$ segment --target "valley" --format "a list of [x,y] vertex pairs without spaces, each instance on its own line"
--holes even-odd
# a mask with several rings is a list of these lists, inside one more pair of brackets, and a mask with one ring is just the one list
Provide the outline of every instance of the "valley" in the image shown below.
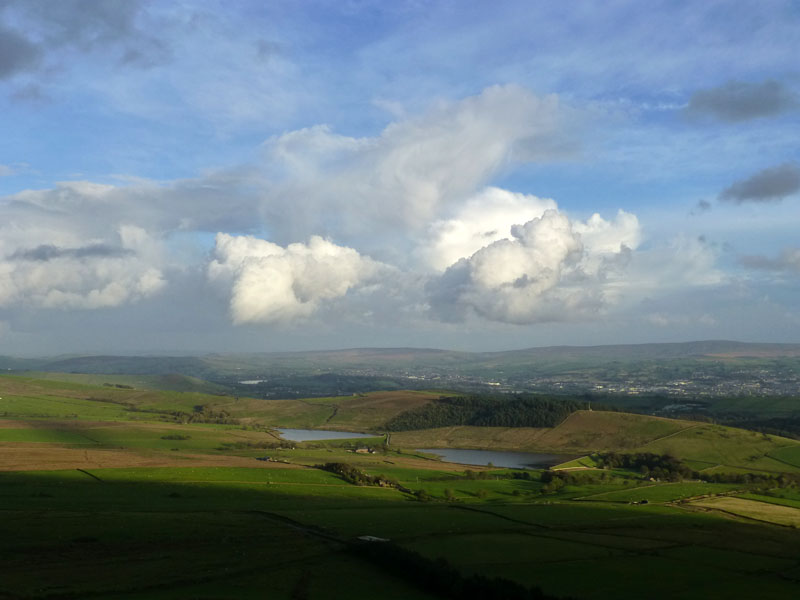
[[[454,425],[390,431],[385,426],[403,415],[440,415],[450,392],[403,390],[300,399],[273,400],[111,385],[0,375],[0,558],[1,598],[258,598],[338,598],[381,589],[386,598],[437,598],[474,588],[512,598],[634,598],[644,586],[652,598],[703,598],[720,593],[788,597],[800,583],[798,527],[800,511],[800,441],[711,423],[570,406],[568,414],[548,427]],[[480,449],[557,454],[566,460],[546,470],[447,463],[420,448]],[[359,432],[369,437],[294,442],[281,437],[278,428]],[[520,404],[515,418],[550,418],[554,400],[531,398]],[[349,584],[338,593],[331,582],[344,580]],[[507,406],[489,402],[490,415]],[[383,548],[364,551],[364,544]]]

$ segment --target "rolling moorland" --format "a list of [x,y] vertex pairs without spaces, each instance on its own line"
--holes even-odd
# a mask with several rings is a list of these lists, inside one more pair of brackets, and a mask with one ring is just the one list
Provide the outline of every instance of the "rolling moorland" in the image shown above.
[[[222,394],[218,383],[169,375],[28,374],[0,375],[0,598],[348,598],[356,594],[379,594],[384,598],[463,598],[467,592],[488,598],[624,598],[793,597],[800,588],[800,440],[708,422],[629,413],[580,398],[541,397],[459,398],[447,391],[415,390],[378,391],[345,396],[269,399]],[[523,470],[447,463],[417,448],[477,448],[551,453],[562,458],[549,469]],[[364,432],[375,437],[299,443],[282,439],[276,427]],[[739,397],[740,409],[776,414],[790,410],[795,398]],[[361,535],[388,541],[359,541]]]

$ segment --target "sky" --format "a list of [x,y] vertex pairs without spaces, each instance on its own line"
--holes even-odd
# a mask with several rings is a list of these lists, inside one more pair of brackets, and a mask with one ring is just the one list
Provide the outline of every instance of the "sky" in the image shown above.
[[367,347],[425,347],[485,351],[542,346],[664,342],[710,339],[800,343],[800,4],[793,0],[548,2],[544,1],[284,1],[0,0],[0,355],[252,352]]

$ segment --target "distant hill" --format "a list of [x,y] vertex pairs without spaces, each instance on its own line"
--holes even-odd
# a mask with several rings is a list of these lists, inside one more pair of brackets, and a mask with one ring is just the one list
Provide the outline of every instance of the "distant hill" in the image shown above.
[[0,368],[16,370],[26,369],[31,370],[92,373],[108,373],[161,374],[178,372],[191,375],[195,372],[246,370],[270,368],[287,369],[295,368],[305,370],[384,365],[412,367],[470,365],[515,365],[541,361],[578,362],[588,361],[601,363],[620,360],[647,360],[704,357],[800,357],[800,344],[772,344],[712,340],[677,343],[579,346],[553,346],[494,352],[470,352],[423,348],[363,348],[317,351],[211,354],[200,356],[144,356],[82,355],[62,357],[20,358],[0,355]]
[[28,359],[0,356],[0,369],[17,372],[28,371],[115,375],[181,375],[210,381],[231,393],[261,397],[292,397],[347,394],[380,389],[429,388],[477,391],[495,389],[499,391],[529,390],[571,393],[600,389],[613,392],[658,393],[662,384],[673,387],[663,393],[682,393],[680,381],[702,382],[701,386],[685,390],[696,395],[793,395],[800,391],[800,344],[767,344],[712,340],[678,343],[589,346],[559,346],[496,352],[465,352],[419,348],[362,348],[321,351],[224,354],[197,356],[65,356]]

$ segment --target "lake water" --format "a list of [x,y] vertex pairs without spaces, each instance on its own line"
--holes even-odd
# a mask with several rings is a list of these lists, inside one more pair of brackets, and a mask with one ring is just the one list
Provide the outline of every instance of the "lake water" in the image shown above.
[[352,432],[317,430],[282,428],[277,429],[283,439],[296,442],[317,441],[339,439],[370,438],[381,437],[376,434],[367,434]]
[[464,449],[453,449],[437,448],[435,449],[418,449],[418,451],[437,455],[441,457],[443,461],[469,465],[486,466],[490,462],[496,467],[523,469],[527,468],[540,469],[547,468],[567,461],[575,457],[569,456],[520,452],[482,450]]

